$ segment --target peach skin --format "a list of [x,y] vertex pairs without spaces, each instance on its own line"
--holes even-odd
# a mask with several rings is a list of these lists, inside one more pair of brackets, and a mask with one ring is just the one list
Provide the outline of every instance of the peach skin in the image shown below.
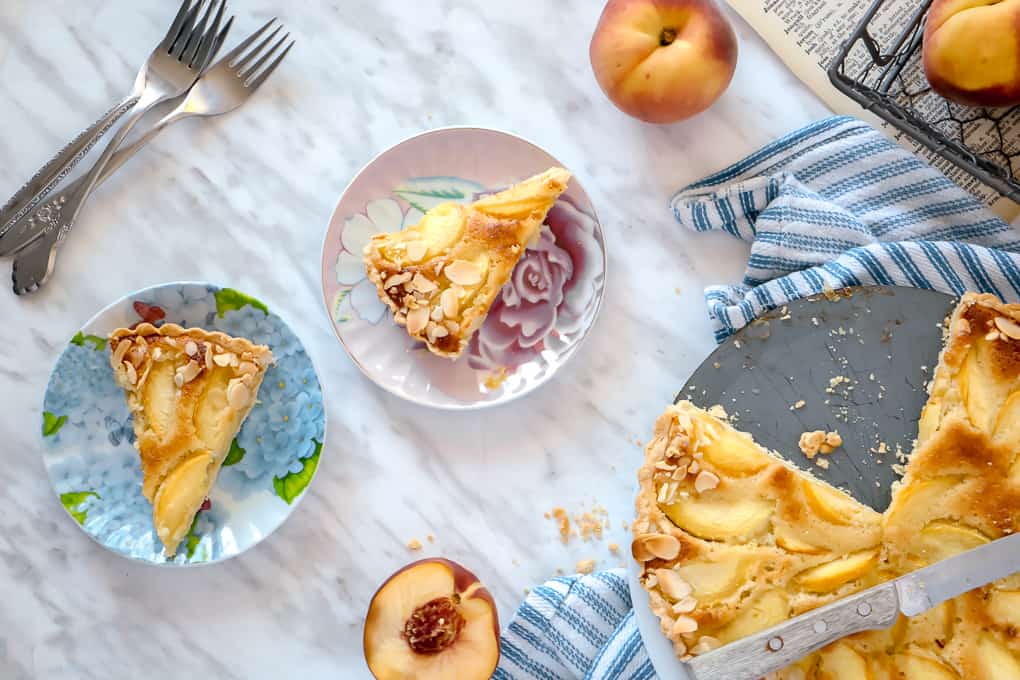
[[696,115],[716,101],[732,80],[737,58],[737,41],[732,27],[713,0],[609,0],[601,16],[590,45],[590,58],[597,81],[610,100],[623,112],[649,123],[671,123]]
[[923,54],[925,73],[933,89],[944,97],[966,105],[994,107],[1020,104],[1020,0],[935,0],[929,11],[924,35]]

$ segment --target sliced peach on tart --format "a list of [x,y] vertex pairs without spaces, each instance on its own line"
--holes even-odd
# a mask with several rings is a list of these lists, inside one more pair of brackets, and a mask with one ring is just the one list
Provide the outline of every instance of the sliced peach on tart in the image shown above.
[[466,680],[482,680],[491,676],[499,660],[499,624],[494,600],[475,575],[457,563],[442,558],[431,558],[412,563],[399,570],[380,586],[370,604],[364,628],[364,652],[369,669],[377,680],[444,680],[451,677]]

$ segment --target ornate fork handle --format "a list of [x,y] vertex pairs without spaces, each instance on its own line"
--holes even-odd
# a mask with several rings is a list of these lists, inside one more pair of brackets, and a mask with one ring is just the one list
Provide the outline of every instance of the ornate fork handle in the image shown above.
[[32,210],[53,190],[88,153],[104,134],[136,104],[139,98],[135,95],[131,95],[113,107],[91,126],[79,134],[28,180],[0,210],[0,256],[8,255],[13,252],[5,244],[11,238],[23,233],[31,227],[21,220]]

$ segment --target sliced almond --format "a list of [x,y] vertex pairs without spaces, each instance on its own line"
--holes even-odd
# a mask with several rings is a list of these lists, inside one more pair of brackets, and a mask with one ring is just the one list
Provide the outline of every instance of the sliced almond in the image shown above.
[[459,311],[459,302],[457,294],[453,288],[443,291],[440,300],[442,310],[445,316],[449,318],[456,318]]
[[142,346],[136,345],[129,350],[127,357],[129,361],[137,367],[141,365],[144,360],[146,352],[146,348]]
[[994,341],[1000,339],[1000,334],[996,330],[992,330],[985,335],[985,340],[990,341]]
[[673,613],[680,614],[684,614],[692,612],[697,606],[697,600],[693,597],[687,596],[677,600],[677,602],[673,604],[672,609]]
[[227,399],[230,406],[236,410],[240,410],[244,408],[249,404],[251,397],[251,392],[247,385],[240,379],[235,379],[228,382],[227,395]]
[[700,464],[697,460],[693,460],[688,467],[688,474],[698,474],[701,470]]
[[696,620],[690,617],[683,615],[678,616],[671,629],[672,635],[689,634],[698,631],[698,624]]
[[469,287],[474,286],[480,283],[482,279],[482,271],[477,265],[472,262],[464,260],[455,260],[445,267],[444,273],[449,280],[457,285]]
[[204,355],[204,362],[206,369],[211,370],[215,364],[213,362],[214,358],[214,354],[207,345]]
[[1014,340],[1020,340],[1020,324],[1018,324],[1012,320],[1005,317],[996,317],[994,320],[995,325],[1002,334]]
[[451,334],[455,335],[459,333],[460,329],[460,324],[454,321],[450,320],[445,320],[444,324]]
[[409,310],[406,319],[406,328],[409,334],[415,335],[424,330],[429,322],[429,309],[426,307],[418,307]]
[[224,367],[230,366],[232,363],[232,359],[236,359],[236,355],[232,353],[225,353],[221,354],[217,354],[213,356],[213,361],[217,366]]
[[241,361],[237,368],[239,373],[246,375],[252,375],[257,374],[258,370],[257,366],[253,363],[249,361]]
[[443,310],[441,306],[437,306],[432,308],[431,312],[430,317],[433,321],[440,322],[444,319],[444,314]]
[[670,569],[655,569],[655,574],[658,580],[659,587],[663,594],[673,601],[677,601],[690,596],[693,591],[692,586],[674,571]]
[[652,533],[639,535],[635,538],[632,544],[632,554],[635,559],[641,562],[646,562],[656,558],[666,560],[674,560],[680,553],[680,541],[673,536],[666,534]]
[[185,345],[184,349],[186,356],[193,357],[197,354],[198,350],[198,345],[192,340],[188,340]]
[[399,286],[411,280],[413,274],[409,272],[400,272],[402,273],[395,274],[386,279],[383,286],[386,289]]
[[443,326],[435,323],[435,327],[431,330],[436,338],[441,338],[445,337],[449,335],[449,331]]
[[113,351],[112,360],[115,365],[120,365],[123,361],[127,351],[131,348],[132,344],[130,340],[125,339],[120,341],[119,341]]
[[123,364],[126,375],[127,380],[129,384],[134,385],[137,383],[137,373],[135,367],[129,362],[124,362]]
[[436,283],[425,277],[420,273],[416,273],[411,281],[409,285],[415,290],[427,295],[437,290],[438,286]]
[[703,469],[696,478],[694,483],[695,489],[699,494],[716,488],[720,482],[720,478],[712,472]]
[[196,378],[202,370],[202,368],[196,361],[190,361],[186,364],[178,368],[175,372],[175,383],[179,388],[190,382]]
[[413,262],[419,262],[426,257],[428,249],[427,244],[421,241],[411,241],[406,244],[406,253],[409,260]]

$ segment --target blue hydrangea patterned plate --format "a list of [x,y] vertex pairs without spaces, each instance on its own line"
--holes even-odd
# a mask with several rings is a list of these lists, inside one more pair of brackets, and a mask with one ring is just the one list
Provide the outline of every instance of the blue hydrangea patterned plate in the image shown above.
[[[117,554],[142,562],[183,566],[219,562],[251,548],[281,525],[304,494],[316,472],[326,431],[322,391],[311,359],[287,324],[263,303],[236,290],[203,283],[167,283],[130,294],[99,312],[71,339],[54,366],[44,399],[42,430],[44,464],[56,493],[69,514],[91,538]],[[167,560],[153,528],[150,503],[141,494],[142,477],[129,413],[123,393],[114,382],[105,339],[110,331],[145,320],[158,325],[169,322],[242,336],[271,348],[278,363],[267,371],[256,404],[239,433],[210,496],[211,508],[200,513],[174,559]]]

